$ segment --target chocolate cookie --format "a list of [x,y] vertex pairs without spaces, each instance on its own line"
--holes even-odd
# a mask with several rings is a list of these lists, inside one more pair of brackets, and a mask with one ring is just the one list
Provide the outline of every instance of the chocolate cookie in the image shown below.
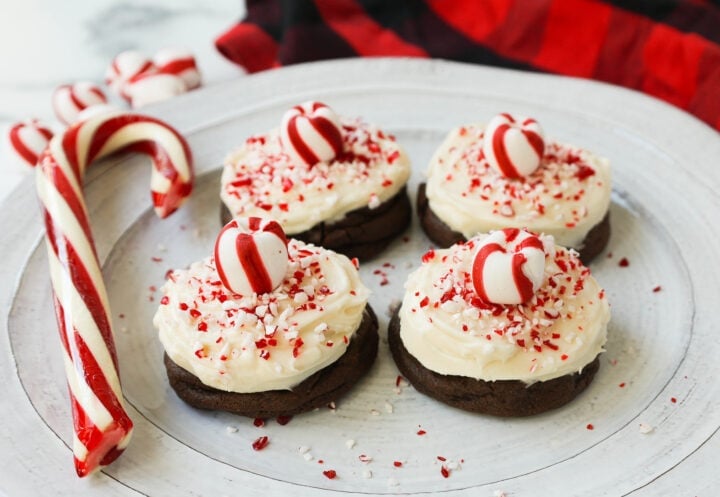
[[[426,183],[421,183],[418,188],[416,204],[420,223],[427,236],[435,243],[442,248],[446,248],[456,243],[467,241],[461,233],[454,231],[435,214],[430,207],[426,194]],[[578,250],[582,263],[588,265],[606,246],[610,237],[610,221],[608,212],[600,222],[589,231],[584,240],[582,249]]]
[[369,304],[365,309],[360,326],[351,340],[345,353],[334,363],[313,374],[291,390],[278,390],[254,393],[239,393],[222,391],[205,385],[195,376],[175,363],[165,354],[164,360],[170,384],[180,398],[192,406],[203,409],[220,410],[255,418],[269,418],[279,416],[291,416],[323,406],[338,399],[350,390],[361,377],[365,375],[375,361],[378,347],[378,320]]
[[[405,187],[395,195],[375,208],[364,207],[348,212],[342,220],[331,223],[322,222],[308,230],[297,234],[288,234],[293,238],[341,253],[351,258],[355,257],[362,261],[369,260],[376,256],[386,248],[396,236],[403,232],[409,226],[413,210]],[[232,215],[226,206],[221,204],[221,221],[223,225],[232,220]]]
[[462,376],[444,375],[429,370],[407,351],[400,338],[400,319],[397,311],[390,320],[388,331],[388,342],[393,358],[400,371],[416,390],[449,405],[468,411],[505,417],[517,417],[533,415],[563,406],[580,394],[592,381],[599,368],[599,357],[584,367],[581,372],[529,385],[517,380],[484,381]]

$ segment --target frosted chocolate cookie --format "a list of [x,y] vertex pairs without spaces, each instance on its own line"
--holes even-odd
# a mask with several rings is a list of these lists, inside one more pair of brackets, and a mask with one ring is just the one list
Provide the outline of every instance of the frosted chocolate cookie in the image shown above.
[[447,249],[427,252],[420,268],[409,276],[402,305],[391,321],[388,334],[389,346],[399,370],[417,390],[452,406],[470,411],[500,416],[526,416],[557,408],[571,401],[590,384],[599,367],[598,357],[606,341],[610,310],[605,293],[573,251],[555,245],[552,236],[538,236],[524,230],[506,229],[486,235],[479,235]]
[[347,392],[370,368],[376,358],[378,339],[376,318],[368,303],[369,291],[359,279],[357,268],[346,256],[293,239],[288,240],[278,223],[253,217],[233,220],[220,232],[213,255],[191,265],[186,269],[172,271],[162,289],[163,295],[154,323],[165,351],[165,364],[171,386],[184,401],[198,408],[223,410],[251,417],[266,417],[297,414],[334,401]]
[[235,216],[270,216],[277,219],[289,236],[364,260],[376,256],[410,224],[412,208],[405,187],[411,171],[409,159],[393,136],[362,120],[338,117],[332,109],[319,102],[307,102],[286,112],[279,127],[263,134],[252,136],[226,159],[221,180],[221,218],[224,224]]
[[611,189],[611,171],[607,160],[578,147],[556,142],[546,142],[539,124],[533,119],[500,114],[492,119],[487,127],[473,124],[452,130],[430,161],[426,184],[420,185],[417,200],[418,213],[423,229],[434,242],[443,247],[468,239],[476,234],[509,227],[524,228],[554,236],[558,244],[578,251],[583,262],[587,264],[606,247],[610,234],[609,210]]

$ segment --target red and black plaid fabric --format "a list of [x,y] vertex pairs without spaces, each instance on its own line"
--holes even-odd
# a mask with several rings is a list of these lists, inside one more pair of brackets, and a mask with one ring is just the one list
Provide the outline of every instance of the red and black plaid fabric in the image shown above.
[[685,109],[720,131],[720,2],[708,0],[330,0],[247,0],[247,17],[216,40],[217,47],[227,58],[252,72],[305,61],[356,56],[398,56],[431,57],[596,79],[642,91]]

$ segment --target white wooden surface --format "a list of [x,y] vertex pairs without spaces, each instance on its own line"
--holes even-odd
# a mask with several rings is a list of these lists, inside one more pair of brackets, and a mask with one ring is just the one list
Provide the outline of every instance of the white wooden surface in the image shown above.
[[[39,214],[29,221],[13,217],[11,209],[36,210],[32,182],[23,183],[2,206],[0,221],[6,228],[0,272],[0,376],[7,400],[0,404],[0,417],[8,429],[0,431],[0,491],[8,495],[37,495],[52,487],[57,495],[282,495],[299,491],[302,495],[418,493],[489,496],[501,491],[513,496],[559,495],[712,495],[719,484],[714,462],[720,454],[717,431],[720,425],[719,350],[715,323],[718,296],[720,237],[718,225],[720,173],[708,158],[720,157],[720,140],[715,132],[690,116],[640,94],[591,82],[435,61],[377,59],[327,62],[273,71],[196,92],[148,110],[177,126],[188,136],[196,158],[198,181],[192,200],[168,221],[156,220],[150,208],[147,164],[136,156],[91,168],[85,190],[113,309],[123,385],[136,425],[135,439],[120,460],[95,477],[81,482],[73,474],[70,449],[70,415],[51,303]],[[486,120],[500,110],[536,116],[549,136],[584,146],[610,157],[614,168],[613,234],[608,252],[591,269],[608,291],[613,310],[609,341],[597,379],[586,393],[564,409],[528,419],[506,420],[466,414],[425,398],[408,386],[395,391],[396,371],[384,342],[373,372],[336,408],[299,416],[284,427],[271,422],[261,430],[244,418],[189,409],[169,390],[161,363],[161,349],[150,323],[156,303],[148,301],[169,267],[183,266],[209,253],[218,228],[218,168],[225,154],[250,134],[278,124],[284,108],[308,98],[322,99],[344,114],[361,115],[395,133],[414,161],[413,186],[419,182],[431,153],[449,128],[462,122]],[[430,243],[414,224],[408,242],[397,241],[388,252],[362,269],[385,333],[387,305],[401,296],[403,280]],[[463,463],[446,479],[441,476],[437,455]],[[272,442],[263,452],[252,452],[251,441],[266,434]],[[390,285],[380,287],[376,269],[387,271]],[[307,462],[297,449],[307,445],[315,459]],[[321,474],[324,469],[336,469],[339,478],[330,481]],[[374,457],[372,463],[359,462],[360,453]],[[650,434],[640,432],[640,423],[654,428]],[[617,264],[623,256],[631,262],[626,269]]]

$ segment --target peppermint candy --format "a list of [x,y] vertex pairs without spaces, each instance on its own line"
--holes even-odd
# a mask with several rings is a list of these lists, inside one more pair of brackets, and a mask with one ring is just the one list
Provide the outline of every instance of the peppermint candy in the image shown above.
[[192,90],[201,86],[201,75],[198,69],[195,58],[192,53],[182,50],[170,48],[166,48],[159,51],[152,60],[160,73],[171,74],[179,77],[184,83],[187,90]]
[[42,152],[47,146],[54,133],[46,126],[42,124],[37,120],[33,119],[12,125],[8,132],[8,139],[10,148],[14,153],[17,162],[32,167],[36,165],[39,157]]
[[96,84],[89,82],[80,82],[70,85],[63,85],[56,89],[52,98],[52,103],[54,111],[59,120],[67,125],[73,124],[77,119],[80,112],[92,106],[107,103],[107,99],[103,91]]
[[227,289],[239,295],[260,294],[269,293],[283,282],[289,261],[286,236],[282,228],[276,221],[254,217],[234,219],[223,227],[216,241],[214,253],[216,265],[220,279]]
[[156,72],[152,73],[146,73],[132,79],[126,86],[125,92],[128,97],[133,108],[139,108],[149,104],[160,102],[187,92],[185,84],[181,78],[173,74],[167,74]]
[[283,115],[281,126],[281,142],[286,153],[296,162],[310,167],[320,162],[329,162],[343,151],[343,142],[340,123],[338,117],[332,109],[323,103],[313,101],[309,101],[291,108]]
[[130,81],[144,74],[149,74],[157,72],[157,68],[153,62],[143,54],[137,51],[126,51],[117,55],[113,60],[110,67],[106,70],[105,81],[112,91],[123,98],[129,101],[130,97],[127,93],[127,86]]
[[534,119],[502,113],[492,118],[486,127],[482,149],[486,160],[491,167],[503,176],[514,179],[518,179],[529,175],[535,171],[541,163],[545,147],[542,129]]
[[473,260],[471,276],[474,289],[478,296],[486,302],[498,304],[519,304],[529,301],[543,282],[545,267],[545,252],[542,240],[537,236],[527,231],[514,228],[507,228],[489,234],[479,246]]

